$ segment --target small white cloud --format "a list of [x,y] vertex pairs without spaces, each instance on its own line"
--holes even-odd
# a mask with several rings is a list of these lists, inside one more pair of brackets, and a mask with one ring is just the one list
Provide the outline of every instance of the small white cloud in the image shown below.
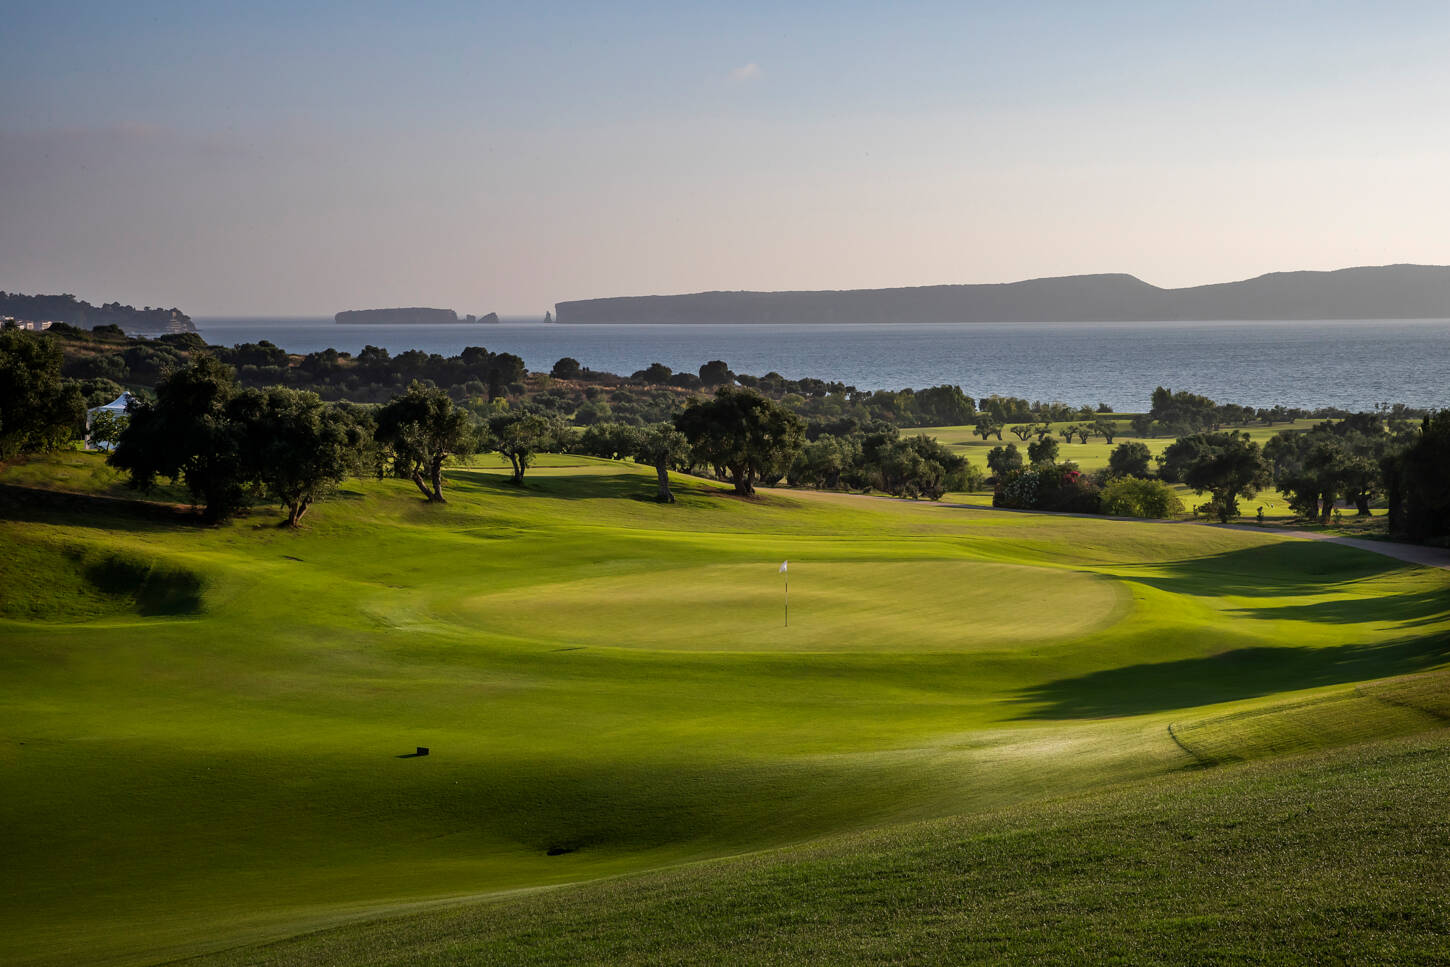
[[729,80],[734,83],[746,83],[760,78],[762,71],[759,65],[754,61],[732,69],[729,74]]

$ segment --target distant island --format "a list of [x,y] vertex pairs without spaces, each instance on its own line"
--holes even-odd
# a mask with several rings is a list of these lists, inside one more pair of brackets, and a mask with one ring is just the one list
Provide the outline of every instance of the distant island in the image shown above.
[[405,307],[343,311],[336,313],[334,319],[336,324],[443,324],[472,323],[495,324],[500,321],[496,312],[490,312],[482,316],[469,315],[460,318],[454,310],[422,307]]
[[1248,280],[1175,289],[1159,288],[1125,273],[1044,278],[1003,284],[970,284],[881,289],[769,292],[719,291],[680,295],[619,297],[561,302],[555,306],[555,321],[568,324],[637,323],[886,323],[1281,320],[1450,318],[1450,266],[1394,265],[1319,272],[1276,272]]
[[41,330],[57,323],[83,328],[110,325],[118,326],[128,335],[151,335],[197,331],[190,317],[176,308],[154,308],[149,306],[139,309],[116,302],[95,306],[70,294],[48,295],[25,295],[20,293],[0,291],[0,320],[11,321],[21,328]]

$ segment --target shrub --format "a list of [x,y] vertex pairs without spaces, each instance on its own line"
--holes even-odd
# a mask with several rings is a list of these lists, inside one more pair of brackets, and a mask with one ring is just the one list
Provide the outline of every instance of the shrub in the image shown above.
[[1170,518],[1183,513],[1184,509],[1181,501],[1170,486],[1160,481],[1127,477],[1114,480],[1107,484],[1100,493],[1101,511],[1107,515],[1146,518]]
[[993,500],[993,506],[1079,513],[1099,513],[1099,492],[1093,481],[1070,463],[1059,464],[1040,464],[1025,469],[1012,471],[999,477]]

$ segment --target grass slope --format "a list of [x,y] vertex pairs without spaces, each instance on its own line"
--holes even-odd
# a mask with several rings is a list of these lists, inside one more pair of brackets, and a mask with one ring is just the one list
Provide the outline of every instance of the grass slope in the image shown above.
[[[652,474],[643,468],[577,458],[550,458],[521,493],[492,465],[452,472],[449,504],[428,507],[401,481],[353,482],[292,533],[265,511],[218,528],[75,509],[11,508],[1,522],[0,771],[0,844],[14,873],[0,888],[0,930],[11,963],[145,963],[255,942],[455,898],[609,876],[1117,786],[1193,767],[1315,747],[1276,738],[1254,710],[1368,699],[1356,685],[1445,664],[1449,575],[1347,548],[1211,528],[1011,514],[832,495],[774,493],[743,503],[697,481],[681,481],[679,505],[652,504]],[[1375,701],[1396,714],[1325,732],[1332,744],[1438,726],[1435,715]],[[113,486],[93,456],[57,461],[66,491],[103,493]],[[791,559],[791,628],[782,628],[780,559]],[[30,484],[45,481],[44,461],[21,468]],[[429,758],[400,758],[419,744],[433,747]]]
[[1427,964],[1450,960],[1450,827],[1442,791],[1450,777],[1450,745],[1444,732],[1297,759],[1160,779],[1098,794],[892,828],[726,861],[424,913],[204,959],[207,965],[290,967],[345,963],[368,967],[468,964],[900,964],[904,963]]

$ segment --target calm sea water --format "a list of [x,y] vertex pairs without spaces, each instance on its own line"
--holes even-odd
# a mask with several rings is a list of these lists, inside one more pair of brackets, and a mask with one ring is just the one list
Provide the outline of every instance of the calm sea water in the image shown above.
[[1078,404],[1107,403],[1119,411],[1143,411],[1154,386],[1163,385],[1253,406],[1335,406],[1364,410],[1380,402],[1400,402],[1419,407],[1450,407],[1450,320],[1289,322],[868,325],[562,325],[507,321],[497,325],[341,326],[328,319],[215,319],[197,319],[198,330],[210,343],[227,345],[266,338],[292,353],[332,348],[355,353],[370,342],[395,353],[414,348],[451,356],[470,344],[518,354],[530,369],[547,371],[558,358],[571,355],[588,368],[627,375],[654,362],[691,372],[710,359],[724,359],[735,371],[760,375],[772,370],[791,378],[811,376],[868,389],[914,387],[954,383],[976,397],[995,393]]

